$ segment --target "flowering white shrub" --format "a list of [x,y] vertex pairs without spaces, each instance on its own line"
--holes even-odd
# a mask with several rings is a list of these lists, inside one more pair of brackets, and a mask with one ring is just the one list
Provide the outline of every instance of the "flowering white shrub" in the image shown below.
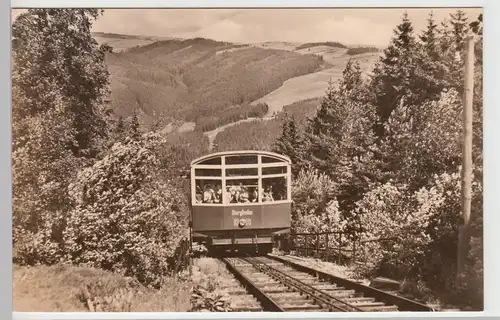
[[158,178],[158,161],[154,150],[161,147],[162,140],[154,134],[147,134],[138,141],[129,139],[115,144],[109,154],[92,166],[79,172],[76,180],[70,187],[70,195],[76,205],[69,215],[64,235],[65,247],[68,257],[72,262],[107,269],[130,276],[134,276],[144,283],[156,286],[161,286],[163,277],[168,271],[177,247],[188,236],[183,199],[177,190],[161,182]]
[[[294,230],[298,233],[313,233],[322,232],[343,231],[348,221],[343,217],[339,208],[339,204],[334,196],[337,189],[337,184],[327,175],[316,170],[302,170],[292,184],[292,198],[294,199],[292,223]],[[329,247],[339,246],[338,238],[334,236],[328,238]],[[304,246],[305,237],[299,237],[295,240],[297,245]],[[316,244],[316,238],[310,238],[308,244],[310,246]],[[320,238],[321,245],[325,244],[325,235]]]
[[[450,290],[457,290],[455,281],[458,237],[458,227],[461,223],[461,180],[460,169],[453,173],[436,176],[434,186],[428,189],[422,189],[418,195],[422,202],[434,204],[428,205],[430,218],[426,231],[431,240],[422,260],[424,264],[422,275],[433,286]],[[482,237],[482,182],[474,178],[472,186],[472,202],[470,235],[471,239],[469,256],[478,258],[467,261],[469,267],[475,264],[482,265],[482,256],[473,253],[478,251],[478,242],[472,241],[474,238],[478,239]],[[466,283],[482,282],[482,267],[469,274],[471,278]]]
[[329,206],[331,201],[334,200],[334,194],[337,188],[336,183],[327,175],[315,169],[309,170],[301,170],[296,178],[292,182],[292,198],[294,202],[293,208],[294,214],[302,216],[307,215],[320,215]]
[[296,223],[296,228],[297,232],[312,233],[323,232],[327,232],[335,230],[341,230],[346,221],[341,219],[338,203],[336,200],[332,200],[326,204],[327,206],[324,211],[317,214],[307,214],[298,216]]
[[[418,229],[417,220],[410,213],[412,201],[411,197],[407,191],[407,186],[403,185],[398,185],[388,182],[372,190],[365,195],[363,199],[357,202],[357,206],[356,213],[359,215],[363,230],[363,239],[370,241],[363,244],[361,248],[360,260],[364,263],[362,273],[373,272],[385,265],[389,264],[393,266],[403,263],[411,263],[407,260],[403,261],[400,260],[404,253],[416,246],[425,239],[418,236],[411,240],[415,242],[410,246],[407,242],[409,236],[408,232]],[[384,239],[380,241],[371,241],[375,239]],[[425,224],[425,220],[420,222]]]
[[104,58],[109,46],[100,47],[91,34],[91,26],[102,11],[95,9],[84,9],[78,10],[33,8],[19,15],[12,24],[12,152],[13,188],[13,230],[14,262],[24,264],[52,264],[63,259],[62,232],[65,226],[66,215],[72,206],[67,190],[69,182],[74,180],[77,170],[94,159],[106,142],[108,122],[110,118],[109,109],[103,101],[108,92],[109,76]]
[[[392,183],[387,183],[367,193],[363,199],[357,203],[357,212],[361,217],[365,239],[393,239],[383,241],[365,242],[362,247],[361,260],[365,263],[358,271],[362,273],[379,272],[390,272],[392,276],[407,277],[415,277],[417,273],[421,276],[441,285],[454,283],[453,279],[456,259],[459,220],[461,215],[460,206],[460,167],[452,174],[445,173],[435,176],[433,184],[427,188],[422,188],[415,192],[409,192],[407,185],[396,185]],[[475,181],[473,185],[473,205],[472,220],[476,221],[481,216],[482,208],[476,205],[481,201],[482,189],[480,182]]]

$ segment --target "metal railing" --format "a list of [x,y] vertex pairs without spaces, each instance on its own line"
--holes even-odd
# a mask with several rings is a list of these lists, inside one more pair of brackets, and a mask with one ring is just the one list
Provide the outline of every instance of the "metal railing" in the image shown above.
[[320,259],[324,261],[335,262],[339,264],[356,263],[358,255],[363,253],[364,248],[364,244],[372,242],[393,241],[397,238],[383,238],[361,239],[357,234],[349,233],[342,231],[330,231],[324,232],[306,233],[302,232],[298,233],[294,232],[284,235],[276,237],[277,249],[289,254],[293,254],[297,256],[312,257]]

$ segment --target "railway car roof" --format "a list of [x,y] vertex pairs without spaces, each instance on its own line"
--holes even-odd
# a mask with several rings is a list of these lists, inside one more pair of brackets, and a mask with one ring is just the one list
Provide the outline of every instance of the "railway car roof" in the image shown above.
[[249,150],[242,150],[240,151],[230,151],[213,153],[205,155],[201,157],[195,159],[191,162],[191,166],[195,165],[203,161],[221,156],[247,155],[264,155],[277,158],[289,164],[291,164],[291,159],[287,156],[272,152],[267,151]]

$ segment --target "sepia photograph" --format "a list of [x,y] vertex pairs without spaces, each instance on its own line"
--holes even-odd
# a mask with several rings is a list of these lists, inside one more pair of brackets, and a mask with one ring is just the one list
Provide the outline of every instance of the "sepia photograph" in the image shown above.
[[11,8],[11,33],[12,307],[14,312],[461,312],[484,310],[483,157],[483,8],[445,7],[333,8]]

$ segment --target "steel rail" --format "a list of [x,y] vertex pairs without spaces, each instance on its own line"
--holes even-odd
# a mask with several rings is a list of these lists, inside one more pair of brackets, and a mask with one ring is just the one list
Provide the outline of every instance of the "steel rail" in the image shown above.
[[313,269],[274,255],[267,255],[266,257],[289,266],[299,271],[301,271],[328,281],[342,286],[348,289],[354,290],[363,294],[366,296],[373,297],[382,302],[388,304],[396,305],[400,311],[427,312],[435,312],[434,308],[421,303],[388,293],[378,289],[371,287],[343,278],[318,270]]
[[279,312],[285,312],[285,310],[280,307],[274,300],[261,290],[248,278],[231,263],[228,258],[223,258],[222,260],[226,265],[228,269],[235,277],[245,288],[248,292],[254,296],[261,304],[264,311]]
[[[288,285],[309,296],[313,299],[329,307],[332,309],[344,312],[363,312],[365,311],[346,302],[334,297],[323,291],[313,287],[312,286],[290,276],[279,270],[270,266],[265,263],[254,258],[245,257],[244,260],[249,263],[258,270],[275,278],[284,284]],[[341,307],[337,304],[343,305]]]

